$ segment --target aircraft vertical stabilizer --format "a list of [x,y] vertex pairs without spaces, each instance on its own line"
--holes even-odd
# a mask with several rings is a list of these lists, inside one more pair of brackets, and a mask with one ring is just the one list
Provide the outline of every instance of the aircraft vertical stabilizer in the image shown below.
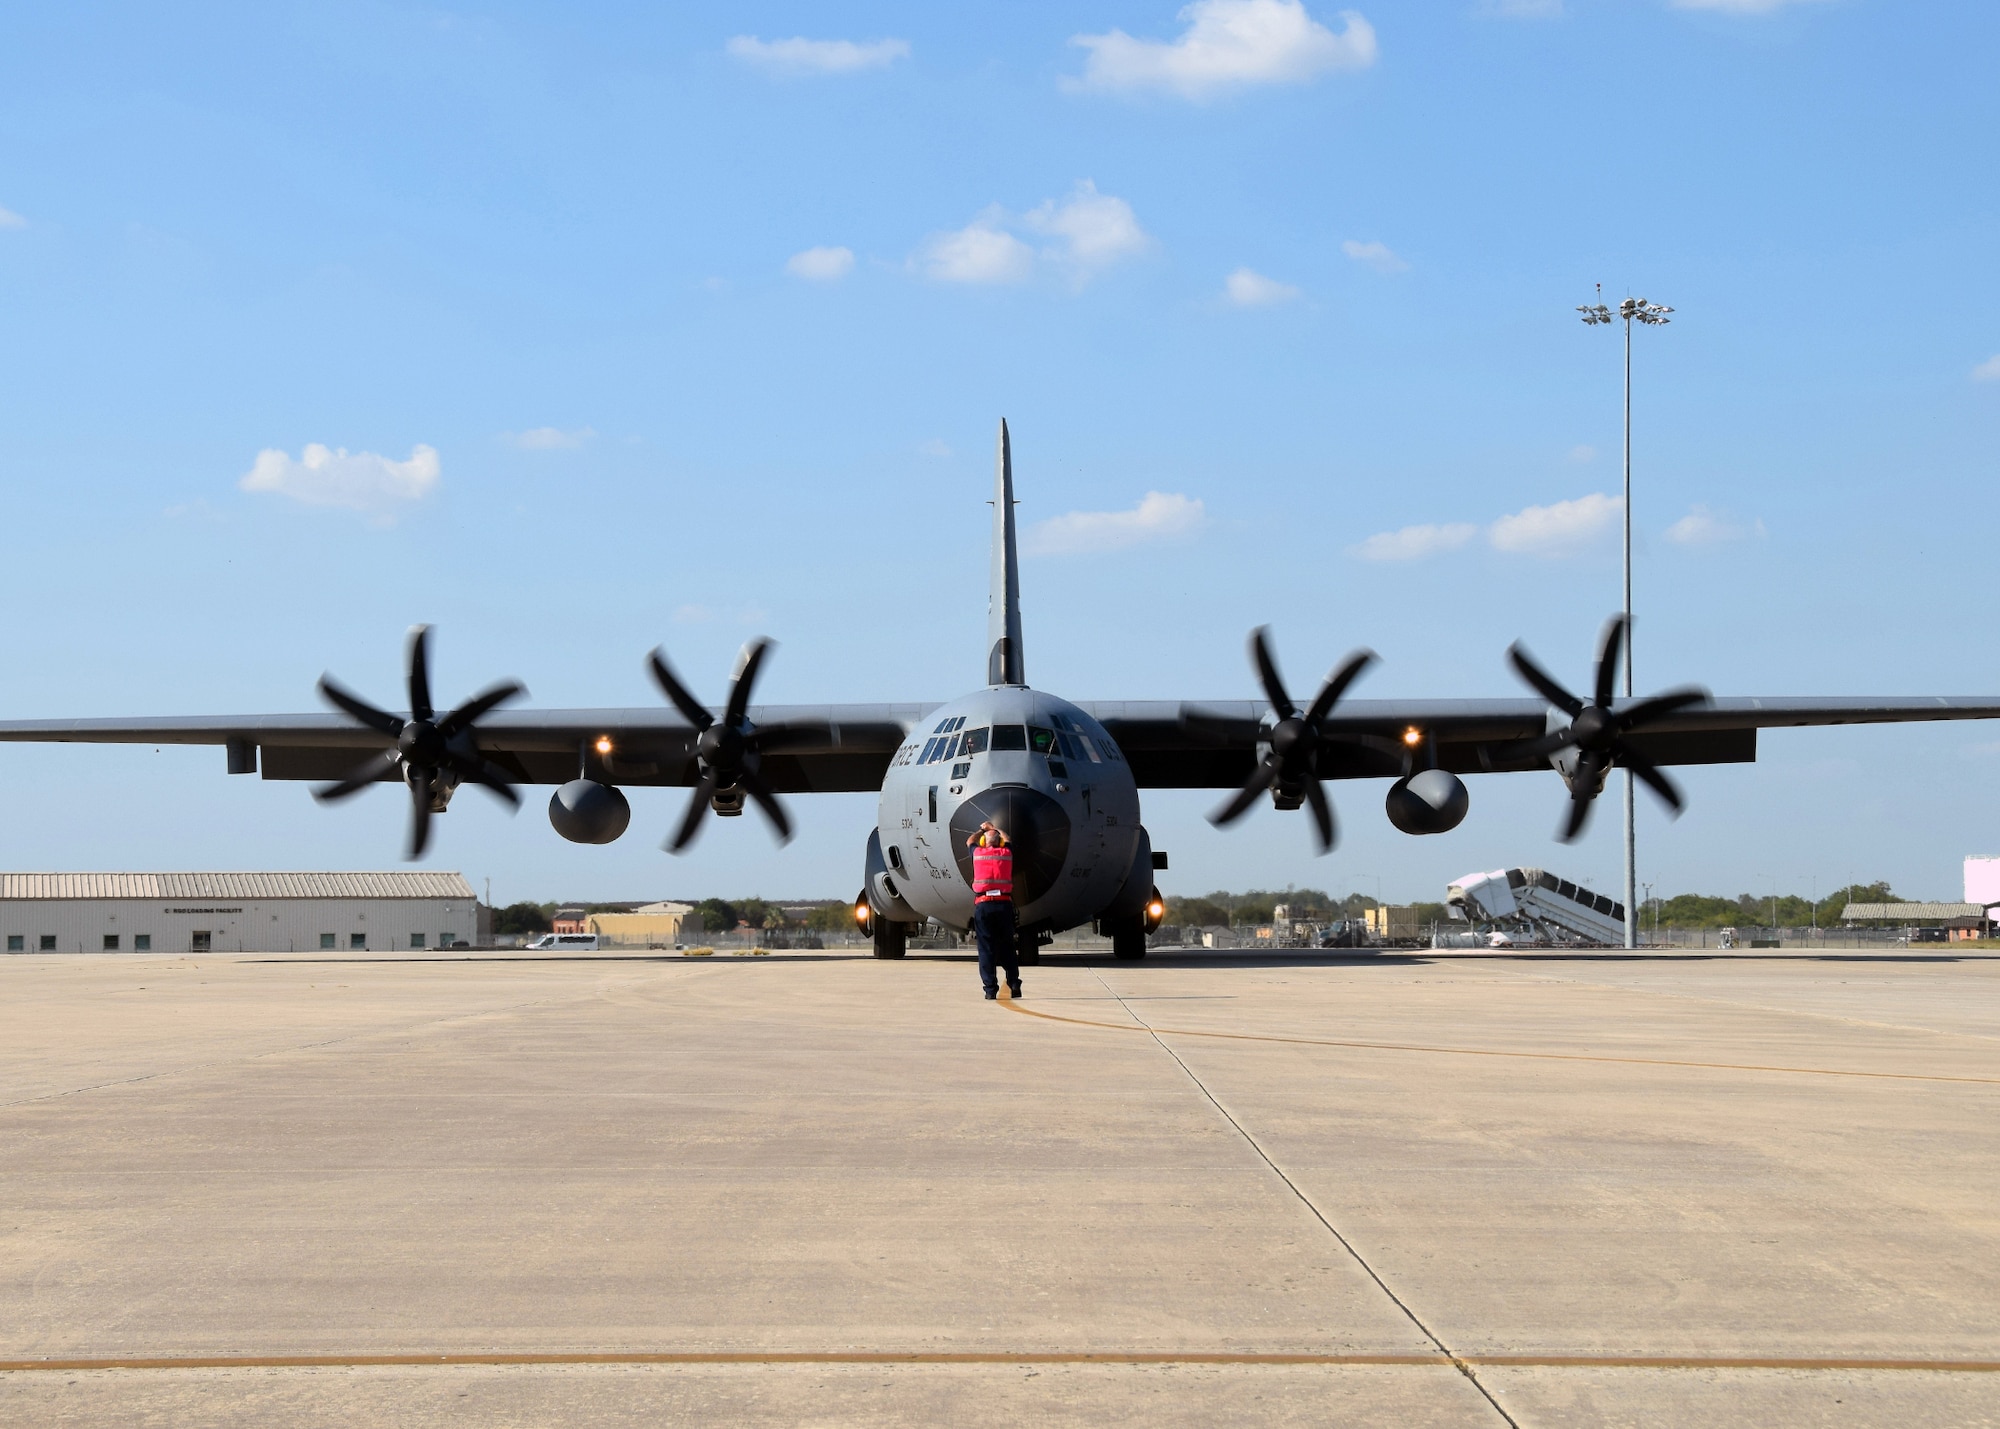
[[1009,433],[1005,419],[1000,420],[996,456],[991,578],[989,601],[989,653],[987,677],[989,686],[1025,685],[1019,593],[1019,578]]

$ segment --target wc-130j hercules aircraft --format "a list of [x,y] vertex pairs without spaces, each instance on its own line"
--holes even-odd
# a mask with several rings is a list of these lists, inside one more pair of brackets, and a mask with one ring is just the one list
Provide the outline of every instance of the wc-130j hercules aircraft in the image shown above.
[[1069,702],[1026,684],[1009,437],[1003,420],[997,450],[986,687],[945,704],[751,706],[750,697],[769,642],[745,647],[720,711],[701,705],[656,650],[648,661],[670,709],[501,711],[523,688],[504,682],[442,715],[431,705],[425,627],[412,630],[407,654],[409,718],[382,711],[325,677],[319,690],[339,714],[0,722],[0,740],[225,745],[230,773],[335,781],[315,791],[321,799],[341,799],[378,782],[403,781],[413,797],[409,857],[425,851],[431,822],[461,783],[476,783],[517,805],[516,784],[555,784],[550,821],[570,841],[607,844],[625,832],[631,812],[619,785],[694,786],[670,849],[684,849],[708,812],[736,816],[754,801],[785,839],[791,830],[778,793],[880,790],[877,826],[868,833],[856,917],[881,957],[901,957],[909,927],[930,918],[961,931],[972,921],[969,833],[989,818],[1012,837],[1021,950],[1031,957],[1039,935],[1093,922],[1121,957],[1140,957],[1161,909],[1152,873],[1164,865],[1141,822],[1139,788],[1235,788],[1211,819],[1227,825],[1267,795],[1278,809],[1308,808],[1321,852],[1335,843],[1335,820],[1321,780],[1388,777],[1387,817],[1406,834],[1444,833],[1463,820],[1470,802],[1461,774],[1556,769],[1570,796],[1559,838],[1578,835],[1611,767],[1628,767],[1676,812],[1682,799],[1660,765],[1754,761],[1760,727],[2000,718],[2000,702],[1982,699],[1715,699],[1693,688],[1635,701],[1611,697],[1624,626],[1606,626],[1588,700],[1572,695],[1515,645],[1508,657],[1538,698],[1503,700],[1343,700],[1349,685],[1375,657],[1358,651],[1335,669],[1304,710],[1291,701],[1261,629],[1251,635],[1251,656],[1268,702]]

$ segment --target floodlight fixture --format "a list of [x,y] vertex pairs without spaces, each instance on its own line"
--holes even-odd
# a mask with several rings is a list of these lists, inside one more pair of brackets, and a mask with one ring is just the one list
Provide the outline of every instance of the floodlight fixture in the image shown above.
[[1609,308],[1600,304],[1579,306],[1576,310],[1583,315],[1582,320],[1586,325],[1607,324],[1613,322],[1613,315]]

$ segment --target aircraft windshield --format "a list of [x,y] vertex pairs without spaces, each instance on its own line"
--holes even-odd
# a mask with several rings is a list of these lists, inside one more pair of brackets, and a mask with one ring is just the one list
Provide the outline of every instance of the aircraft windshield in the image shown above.
[[1006,750],[1027,750],[1027,730],[1023,725],[999,725],[993,727],[992,747],[995,751]]
[[963,756],[968,756],[985,751],[988,747],[989,731],[985,727],[965,732],[959,754]]
[[1028,727],[1029,746],[1036,753],[1048,755],[1055,746],[1055,736],[1053,730],[1037,727]]

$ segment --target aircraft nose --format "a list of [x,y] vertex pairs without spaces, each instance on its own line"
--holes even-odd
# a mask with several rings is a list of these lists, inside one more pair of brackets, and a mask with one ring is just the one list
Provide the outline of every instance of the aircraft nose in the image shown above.
[[1070,816],[1054,798],[1030,788],[1008,785],[986,789],[965,800],[953,814],[950,825],[955,856],[962,877],[970,884],[972,877],[972,852],[966,841],[983,823],[989,820],[1007,834],[1014,857],[1015,906],[1022,909],[1044,897],[1062,875],[1071,836]]

